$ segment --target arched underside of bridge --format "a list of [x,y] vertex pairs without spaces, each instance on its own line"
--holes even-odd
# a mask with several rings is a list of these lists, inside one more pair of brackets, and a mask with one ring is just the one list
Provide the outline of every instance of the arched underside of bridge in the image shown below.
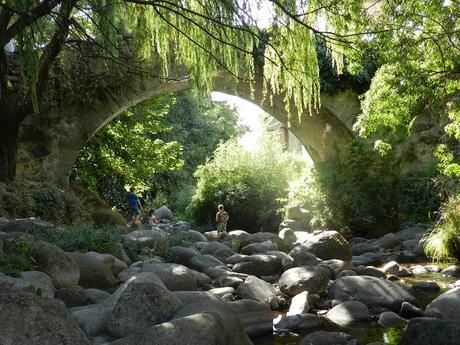
[[[147,99],[169,92],[179,91],[189,88],[189,80],[185,74],[176,73],[176,78],[165,82],[157,78],[138,77],[127,80],[115,80],[110,87],[95,86],[94,95],[84,101],[69,96],[57,106],[51,107],[45,112],[29,116],[21,127],[18,152],[17,177],[45,179],[67,185],[70,172],[80,151],[94,134],[108,122],[123,111]],[[269,95],[263,96],[262,85],[255,85],[255,92],[251,98],[248,84],[242,83],[232,86],[222,81],[217,80],[215,90],[239,96],[255,103],[282,123],[287,126],[304,145],[314,161],[318,162],[335,153],[334,144],[342,144],[348,142],[353,136],[351,128],[354,119],[359,111],[359,107],[356,95],[350,91],[342,92],[334,96],[322,95],[322,107],[312,114],[305,112],[299,119],[296,109],[286,110],[284,99],[284,95],[273,95],[271,103]]]

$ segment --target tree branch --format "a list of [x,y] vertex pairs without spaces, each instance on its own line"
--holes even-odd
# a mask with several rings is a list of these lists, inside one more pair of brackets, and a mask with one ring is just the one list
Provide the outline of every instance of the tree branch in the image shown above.
[[[44,0],[41,4],[26,13],[18,14],[20,18],[10,26],[4,30],[0,31],[0,47],[4,47],[9,41],[21,32],[28,26],[36,21],[36,20],[49,14],[53,8],[63,1],[61,0]],[[3,9],[5,6],[0,5]]]

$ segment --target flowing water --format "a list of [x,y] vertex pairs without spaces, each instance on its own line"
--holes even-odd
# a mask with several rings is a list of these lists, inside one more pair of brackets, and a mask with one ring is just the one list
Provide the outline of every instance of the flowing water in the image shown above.
[[[350,335],[357,339],[359,345],[365,345],[372,342],[381,341],[385,341],[390,344],[394,331],[389,331],[382,328],[375,320],[374,322],[358,324],[350,328],[342,328],[336,325],[328,323],[324,328],[308,331],[311,332],[318,330],[335,331],[341,331]],[[453,283],[456,279],[444,278],[438,273],[433,273],[426,274],[403,278],[397,283],[403,286],[409,286],[417,282],[435,281],[442,289],[437,292],[415,292],[413,293],[420,303],[420,307],[423,309],[435,298],[447,290],[449,285]],[[261,338],[253,339],[254,345],[298,345],[308,332],[299,334],[293,333],[279,334],[275,334]]]

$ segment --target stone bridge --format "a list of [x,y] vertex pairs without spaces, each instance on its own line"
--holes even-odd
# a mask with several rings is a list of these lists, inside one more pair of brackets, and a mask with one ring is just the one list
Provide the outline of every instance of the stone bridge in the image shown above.
[[[158,66],[149,66],[147,72],[140,70],[142,66],[129,60],[115,62],[99,57],[95,63],[94,56],[82,55],[74,58],[77,62],[66,72],[69,76],[67,82],[58,82],[51,80],[47,94],[50,98],[42,101],[41,113],[29,116],[21,127],[18,153],[17,176],[52,180],[67,185],[70,172],[80,151],[91,137],[108,122],[123,111],[147,99],[166,93],[190,88],[189,77],[184,69],[171,67],[167,81],[152,72],[159,69]],[[333,96],[321,94],[321,107],[312,114],[305,110],[300,119],[293,105],[289,112],[286,108],[283,94],[275,95],[263,94],[261,82],[255,82],[255,91],[251,97],[249,84],[242,82],[233,85],[220,76],[215,82],[214,90],[238,96],[255,103],[286,126],[302,142],[314,161],[318,162],[335,153],[335,144],[347,143],[353,136],[351,127],[359,110],[358,96],[351,91],[343,91]]]

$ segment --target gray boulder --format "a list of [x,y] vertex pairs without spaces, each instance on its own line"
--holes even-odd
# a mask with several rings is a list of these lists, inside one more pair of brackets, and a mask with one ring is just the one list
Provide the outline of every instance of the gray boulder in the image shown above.
[[296,242],[297,241],[297,237],[295,233],[292,229],[288,228],[284,228],[280,230],[278,235],[280,238],[288,243],[292,244]]
[[272,313],[269,306],[265,303],[260,302],[248,299],[244,299],[242,300],[238,300],[234,302],[227,302],[227,305],[238,318],[247,334],[251,337],[256,337],[269,334],[272,334],[273,326]]
[[377,245],[386,249],[390,249],[395,247],[401,244],[402,242],[400,238],[393,233],[388,233],[381,238],[375,241],[376,245]]
[[276,298],[276,289],[270,284],[254,276],[248,276],[244,283],[239,286],[236,291],[237,296],[241,299],[251,299],[269,304],[272,300]]
[[442,294],[435,299],[427,306],[425,311],[426,315],[431,316],[435,316],[444,318],[454,320],[460,321],[460,287],[449,290]]
[[154,215],[156,218],[161,220],[164,219],[172,220],[173,219],[173,215],[171,210],[166,206],[161,206],[161,207],[155,210]]
[[460,322],[455,321],[431,318],[416,318],[410,321],[400,343],[402,345],[458,345],[460,337]]
[[186,237],[189,241],[194,242],[204,242],[208,241],[207,237],[201,233],[195,230],[188,230],[187,233]]
[[390,311],[388,311],[380,314],[378,322],[382,327],[387,328],[403,328],[407,326],[408,321],[404,319],[395,313]]
[[44,345],[89,345],[90,343],[86,336],[73,320],[68,316],[64,305],[61,301],[53,299],[44,299],[32,294],[19,292],[9,292],[5,293],[0,293],[0,325],[1,343],[7,345],[11,344]]
[[167,244],[167,233],[162,231],[152,230],[136,230],[122,236],[122,242],[127,248],[131,248],[136,249],[140,246],[140,247],[153,248],[166,248]]
[[302,243],[302,246],[308,251],[312,253],[319,258],[324,260],[329,259],[339,259],[345,261],[351,261],[352,257],[351,249],[347,241],[343,237],[343,236],[336,231],[323,231],[316,234],[311,234],[306,241]]
[[220,261],[211,255],[199,255],[201,256],[196,256],[191,259],[189,263],[189,267],[196,270],[201,272],[205,272],[208,269],[214,267],[221,266],[225,267],[225,265]]
[[220,249],[230,249],[228,246],[220,242],[216,241],[211,241],[213,242],[205,243],[204,243],[200,250],[200,254],[204,255],[208,254],[212,255],[215,252]]
[[279,257],[272,255],[256,254],[243,258],[243,261],[234,265],[232,270],[235,272],[242,273],[259,277],[272,275],[278,273],[281,269],[281,260]]
[[358,345],[358,342],[351,336],[345,333],[339,332],[317,331],[307,335],[300,343],[300,345]]
[[279,285],[281,292],[289,296],[294,296],[300,292],[307,291],[310,293],[318,293],[324,291],[328,284],[330,277],[330,270],[324,267],[319,267],[305,266],[303,267],[298,267],[287,270],[281,276],[279,280]]
[[85,289],[85,295],[88,301],[92,304],[98,304],[106,302],[110,297],[111,299],[111,294],[107,292],[97,289]]
[[135,332],[141,331],[157,324],[169,321],[182,306],[179,300],[161,284],[161,285],[154,282],[142,279],[134,279],[127,282],[127,286],[122,291],[119,298],[114,307],[107,325],[107,330],[109,334],[115,337],[123,337]]
[[82,330],[90,337],[102,334],[106,331],[105,330],[106,326],[110,319],[114,304],[112,303],[104,303],[100,304],[96,304],[85,306],[75,307],[70,309],[70,314],[71,316]]
[[55,288],[51,279],[48,275],[42,272],[36,271],[27,271],[25,272],[21,272],[20,277],[23,281],[30,283],[35,289],[35,293],[42,297],[50,298],[54,298]]
[[210,283],[211,279],[202,273],[190,269],[182,265],[170,263],[155,263],[153,264],[145,264],[142,268],[142,272],[151,272],[156,274],[164,284],[168,290],[173,291],[185,290],[183,291],[197,290],[200,284],[199,276],[203,276],[202,281],[205,283]]
[[23,218],[21,219],[12,220],[7,222],[2,222],[0,225],[0,232],[12,233],[13,232],[25,233],[34,235],[39,233],[45,231],[49,230],[55,227],[52,223],[40,219],[32,218]]
[[399,311],[403,302],[408,302],[415,305],[419,304],[415,297],[410,293],[401,287],[387,280],[375,277],[367,276],[348,276],[339,278],[333,282],[329,289],[329,296],[334,299],[337,299],[342,301],[355,300],[362,302],[368,307],[383,307],[395,311]]
[[278,323],[274,325],[275,330],[279,332],[298,331],[306,331],[320,328],[324,326],[324,320],[317,315],[309,314],[296,314],[298,315],[293,315],[282,317]]
[[321,262],[321,260],[317,258],[314,254],[310,253],[305,247],[299,245],[295,247],[289,252],[289,256],[293,258],[295,267],[308,266],[314,266]]
[[363,322],[368,322],[371,320],[371,316],[367,307],[363,303],[356,301],[347,301],[334,306],[326,315],[326,317],[333,322],[341,326],[348,326],[354,323]]
[[382,271],[386,274],[389,275],[393,275],[399,277],[405,277],[410,276],[412,275],[412,271],[400,265],[396,262],[394,261],[390,261],[382,267]]
[[174,246],[169,248],[169,254],[171,258],[174,263],[180,264],[188,266],[191,259],[195,256],[200,255],[200,254],[195,248],[191,247],[187,248],[178,246]]
[[68,253],[75,261],[79,267],[80,273],[79,285],[85,288],[108,288],[116,286],[117,282],[111,270],[100,260],[90,254],[74,253]]
[[233,230],[228,233],[228,237],[232,240],[235,240],[242,241],[250,237],[250,234],[247,232],[243,230]]
[[260,243],[251,243],[241,248],[240,253],[246,255],[261,254],[265,253],[270,249]]
[[36,263],[39,270],[47,274],[51,279],[55,288],[77,286],[80,278],[80,270],[78,265],[74,259],[70,255],[59,248],[50,244],[50,243],[42,241],[37,241],[33,243],[32,256]]
[[362,243],[358,243],[352,246],[352,253],[354,256],[358,256],[365,253],[370,252],[374,252],[378,250],[378,245],[377,245],[373,243],[361,242]]
[[64,288],[58,289],[55,293],[55,298],[59,299],[65,303],[68,308],[72,307],[81,306],[88,304],[88,298],[83,288],[79,286],[74,286],[76,287]]
[[291,316],[295,315],[308,313],[308,312],[310,308],[308,295],[309,295],[307,291],[303,291],[292,298],[289,310],[286,314],[287,316]]

